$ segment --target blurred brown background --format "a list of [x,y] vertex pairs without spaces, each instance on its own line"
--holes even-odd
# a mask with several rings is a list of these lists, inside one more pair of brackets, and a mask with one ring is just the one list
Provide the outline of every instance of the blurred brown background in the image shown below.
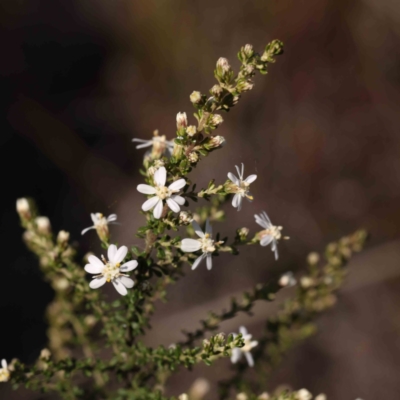
[[[227,206],[227,222],[214,229],[231,236],[236,227],[246,226],[254,230],[253,213],[267,210],[273,222],[283,225],[291,240],[280,245],[280,260],[276,264],[269,249],[246,248],[242,257],[219,256],[211,273],[201,267],[169,290],[171,303],[161,306],[155,318],[153,331],[146,340],[151,344],[167,344],[182,338],[174,328],[194,329],[209,307],[224,307],[229,296],[280,271],[299,270],[308,251],[322,249],[324,244],[363,226],[372,234],[366,255],[356,260],[350,284],[335,310],[320,318],[320,333],[291,354],[265,389],[270,390],[280,383],[309,388],[314,394],[324,391],[330,400],[377,399],[395,400],[400,398],[399,300],[400,148],[400,4],[394,0],[227,1],[93,0],[1,0],[0,7],[2,58],[0,65],[2,110],[3,114],[0,138],[0,160],[2,173],[1,242],[4,248],[0,284],[0,357],[33,361],[46,343],[43,312],[53,293],[42,280],[34,258],[24,248],[14,208],[16,197],[29,196],[36,198],[43,214],[50,216],[55,230],[67,229],[77,241],[83,228],[90,225],[89,212],[117,213],[122,225],[112,230],[116,241],[126,244],[141,244],[133,235],[144,219],[137,213],[144,197],[136,192],[143,151],[135,150],[132,137],[149,138],[156,127],[171,140],[175,131],[175,116],[178,111],[193,113],[188,95],[194,90],[205,92],[214,84],[213,71],[216,60],[223,55],[237,68],[236,52],[248,42],[260,51],[268,41],[277,38],[285,42],[285,51],[266,77],[256,77],[256,85],[225,118],[225,122],[217,131],[228,139],[225,148],[207,158],[191,176],[203,185],[213,177],[222,182],[237,163],[245,162],[246,174],[256,172],[259,178],[252,187],[255,200],[239,213]],[[212,377],[211,369],[201,368],[171,381],[170,394],[184,392],[198,375]],[[242,319],[223,328],[229,333],[243,322],[256,334],[263,316],[257,313],[254,320]],[[100,251],[94,231],[83,237],[82,251]],[[2,386],[1,399],[41,399],[39,395],[15,393]],[[215,369],[227,377],[229,360],[216,364]]]

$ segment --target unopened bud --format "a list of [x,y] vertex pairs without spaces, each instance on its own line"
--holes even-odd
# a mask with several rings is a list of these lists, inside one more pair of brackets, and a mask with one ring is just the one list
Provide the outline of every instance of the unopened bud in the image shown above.
[[222,57],[218,59],[217,64],[217,69],[219,69],[223,72],[225,73],[230,71],[231,68],[229,63],[227,59]]
[[304,389],[300,389],[296,394],[296,400],[311,400],[312,398],[312,397],[311,393],[307,390],[303,388]]
[[50,359],[51,355],[51,353],[49,349],[45,348],[43,350],[42,348],[39,358],[43,360],[47,360]]
[[194,152],[192,152],[188,155],[188,159],[190,163],[196,163],[199,159],[198,153]]
[[62,230],[58,233],[57,240],[58,244],[62,245],[66,244],[69,240],[70,237],[70,233],[63,230]]
[[181,224],[186,225],[188,225],[193,219],[193,217],[191,213],[186,211],[181,211],[179,215],[179,219]]
[[149,167],[147,171],[148,176],[153,176],[157,170],[163,166],[165,164],[163,160],[155,160],[152,166]]
[[327,400],[327,396],[324,394],[319,394],[316,398],[315,396],[315,400]]
[[226,337],[226,334],[222,332],[220,333],[219,333],[215,336],[215,340],[218,342],[224,342]]
[[254,84],[249,81],[242,81],[237,84],[237,90],[240,92],[246,92],[252,89],[254,85]]
[[236,400],[248,400],[248,396],[246,394],[242,392],[242,393],[237,394],[236,396]]
[[202,400],[207,394],[210,390],[211,387],[209,381],[203,378],[197,378],[192,385],[189,392],[189,396],[190,400]]
[[190,101],[195,104],[199,103],[201,100],[201,93],[197,91],[193,91],[191,95],[190,96]]
[[36,225],[39,232],[43,234],[50,234],[51,232],[51,226],[50,222],[48,218],[43,216],[42,216],[35,218]]
[[69,286],[68,278],[67,280],[65,277],[60,277],[62,278],[58,278],[53,281],[53,286],[55,290],[62,291],[66,290]]
[[220,125],[223,121],[223,120],[222,116],[218,114],[214,114],[212,117],[211,122],[212,125],[216,127]]
[[221,86],[217,84],[215,85],[211,88],[211,93],[216,97],[218,97],[222,94],[223,90]]
[[308,255],[307,260],[310,265],[314,265],[318,263],[320,259],[320,258],[319,254],[315,252],[312,252]]
[[270,398],[269,394],[266,392],[264,392],[258,396],[257,399],[260,400],[269,400]]
[[297,282],[292,272],[290,271],[280,277],[279,281],[279,285],[283,287],[291,287],[295,285],[296,285]]
[[192,125],[187,127],[186,131],[189,136],[194,136],[197,132],[197,127]]
[[176,117],[177,127],[178,129],[185,128],[187,125],[187,117],[185,112],[183,113],[181,113],[179,112]]
[[16,209],[22,220],[23,219],[29,219],[31,218],[31,214],[30,207],[28,200],[25,198],[19,198],[21,199],[17,199],[16,205]]
[[303,277],[302,277],[300,281],[301,287],[305,288],[309,288],[313,286],[314,284],[314,280],[312,278],[305,276]]
[[178,399],[181,400],[189,400],[189,398],[187,394],[185,393],[184,393],[180,395],[179,394]]
[[253,73],[255,69],[254,65],[250,64],[248,65],[246,65],[245,69],[246,73],[250,75],[251,74]]
[[212,136],[214,137],[210,137],[207,141],[204,142],[204,148],[208,150],[217,149],[215,148],[223,147],[225,144],[225,138],[221,136]]
[[250,44],[246,44],[243,49],[243,53],[247,58],[251,57],[254,53],[253,46]]
[[87,315],[84,319],[85,324],[89,327],[93,327],[96,323],[97,321],[95,316],[91,315]]

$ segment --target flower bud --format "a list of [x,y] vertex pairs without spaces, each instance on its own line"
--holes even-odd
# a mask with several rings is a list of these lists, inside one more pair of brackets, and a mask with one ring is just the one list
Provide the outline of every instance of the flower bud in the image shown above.
[[260,400],[269,400],[270,398],[269,394],[266,392],[264,392],[258,396],[257,399]]
[[187,394],[185,393],[184,393],[180,395],[179,394],[178,399],[181,400],[189,400],[189,398]]
[[327,396],[324,394],[319,394],[316,398],[315,396],[315,400],[327,400]]
[[314,284],[314,280],[310,277],[305,276],[301,278],[300,283],[301,287],[306,289],[312,287]]
[[229,63],[227,59],[222,57],[218,59],[217,64],[217,69],[219,69],[224,73],[229,72],[231,68]]
[[181,211],[179,215],[179,218],[180,224],[185,225],[186,225],[190,224],[193,219],[193,217],[191,213],[186,211]]
[[86,317],[85,315],[84,321],[85,323],[89,328],[94,326],[96,324],[97,320],[95,316],[91,315],[87,315]]
[[152,166],[148,168],[147,172],[148,176],[153,176],[158,169],[165,165],[164,161],[162,160],[155,160]]
[[246,65],[245,69],[246,73],[250,75],[251,74],[253,73],[255,69],[254,65],[250,64],[248,65]]
[[218,114],[214,114],[211,119],[211,124],[215,127],[219,126],[223,121],[223,120],[222,116]]
[[318,253],[315,252],[311,252],[307,257],[307,262],[311,265],[316,265],[319,261],[320,257]]
[[194,163],[198,162],[199,158],[198,153],[194,152],[192,152],[188,155],[188,159],[190,163]]
[[40,216],[35,219],[36,225],[39,232],[43,234],[50,234],[51,232],[51,227],[50,222],[48,218],[44,216]]
[[201,93],[197,91],[193,91],[191,95],[190,96],[190,101],[195,104],[199,103],[201,100]]
[[187,127],[186,131],[189,136],[194,136],[197,132],[197,127],[192,125]]
[[222,94],[223,90],[221,86],[217,84],[215,85],[211,88],[211,93],[216,97],[218,97]]
[[43,350],[42,348],[39,358],[43,360],[47,360],[50,359],[51,355],[51,353],[49,349],[45,348]]
[[24,219],[29,220],[31,217],[31,212],[29,203],[27,199],[25,198],[19,198],[21,199],[17,199],[16,205],[16,209],[21,219]]
[[312,398],[312,397],[311,393],[307,390],[303,388],[304,389],[300,389],[296,394],[296,400],[311,400]]
[[56,279],[53,281],[53,288],[57,291],[62,291],[66,290],[69,286],[68,278],[67,280],[65,277],[61,277]]
[[209,140],[204,143],[204,148],[208,150],[210,150],[215,149],[219,147],[223,147],[225,144],[225,138],[221,136],[212,136],[214,137],[210,137]]
[[242,392],[242,393],[237,394],[236,396],[236,400],[248,400],[248,396],[246,394]]
[[281,276],[279,280],[279,285],[283,287],[290,287],[296,285],[297,282],[292,272],[290,271]]
[[70,236],[69,232],[67,232],[63,230],[62,230],[58,233],[57,240],[58,244],[63,245],[65,245],[69,240]]
[[202,400],[207,394],[210,390],[210,385],[209,381],[203,378],[197,378],[192,385],[189,392],[189,396],[190,400]]
[[243,80],[245,81],[240,81],[237,85],[237,90],[240,92],[246,92],[252,89],[254,85],[254,84],[249,81],[247,81]]
[[246,44],[243,49],[243,52],[245,56],[249,58],[250,57],[254,54],[253,46],[250,44]]
[[187,117],[185,112],[183,113],[181,113],[179,112],[176,117],[177,127],[178,129],[185,128],[187,125]]

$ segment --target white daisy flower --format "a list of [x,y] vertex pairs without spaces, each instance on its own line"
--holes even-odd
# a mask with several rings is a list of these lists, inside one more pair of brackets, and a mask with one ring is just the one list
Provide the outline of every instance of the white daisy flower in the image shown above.
[[207,265],[207,269],[210,270],[212,269],[212,254],[216,249],[216,245],[222,244],[224,242],[215,242],[212,238],[212,227],[207,218],[205,229],[205,233],[203,232],[198,223],[194,220],[191,222],[196,234],[201,238],[199,239],[193,239],[187,238],[182,240],[181,245],[181,250],[185,252],[194,252],[200,250],[203,252],[195,261],[192,266],[192,270],[196,269],[202,260],[206,258]]
[[171,156],[174,145],[174,141],[167,141],[165,135],[158,136],[158,130],[156,130],[152,139],[148,140],[141,139],[137,138],[132,139],[133,142],[141,143],[135,147],[137,149],[145,148],[153,146],[152,152],[154,156],[159,157],[163,155],[165,151]]
[[92,289],[96,289],[102,286],[107,282],[112,282],[118,293],[124,296],[127,294],[127,288],[132,288],[135,282],[124,273],[134,270],[138,266],[138,262],[135,260],[128,261],[122,265],[121,264],[129,249],[125,246],[121,246],[119,249],[113,244],[108,247],[108,262],[102,255],[102,261],[97,257],[91,254],[88,258],[89,263],[85,267],[86,272],[92,274],[96,274],[93,278],[89,285]]
[[281,238],[285,239],[289,239],[289,237],[283,237],[281,231],[283,229],[282,226],[274,226],[271,222],[266,212],[262,212],[262,213],[258,215],[254,215],[257,224],[265,229],[259,233],[260,241],[261,246],[266,246],[272,243],[271,248],[275,255],[275,259],[278,260],[278,251],[277,246],[278,242]]
[[182,178],[177,180],[169,185],[168,187],[165,186],[167,175],[166,167],[160,167],[154,174],[154,179],[155,185],[151,186],[146,184],[139,184],[136,189],[141,193],[149,195],[155,195],[143,203],[142,208],[145,212],[153,209],[154,218],[160,219],[163,209],[163,200],[165,200],[169,208],[176,213],[180,212],[180,205],[184,205],[186,199],[174,193],[179,192],[186,184],[186,180]]
[[[243,354],[244,354],[250,367],[254,367],[254,360],[252,354],[250,353],[251,349],[258,345],[258,341],[252,341],[252,335],[248,333],[246,328],[242,325],[239,329],[239,331],[242,335],[243,339],[245,343],[241,348],[237,347],[232,350],[231,359],[231,363],[237,363],[241,358]],[[238,336],[235,332],[234,337]]]
[[253,174],[249,176],[245,179],[243,179],[244,169],[244,164],[242,163],[241,171],[238,166],[235,166],[239,177],[238,179],[234,174],[230,172],[227,174],[229,179],[233,182],[234,185],[231,188],[232,193],[236,193],[235,194],[232,200],[232,206],[240,211],[242,204],[243,198],[247,198],[249,202],[252,201],[253,197],[249,191],[250,185],[253,182],[257,179],[257,175]]
[[109,236],[109,230],[108,225],[113,224],[119,224],[115,222],[117,220],[117,216],[116,214],[112,214],[107,217],[106,217],[101,213],[92,213],[90,214],[94,225],[91,226],[82,230],[81,234],[83,235],[87,232],[92,229],[96,230],[101,240],[105,241],[108,240]]
[[9,380],[10,376],[10,372],[8,368],[8,365],[5,359],[2,359],[1,363],[0,374],[0,382],[6,382]]

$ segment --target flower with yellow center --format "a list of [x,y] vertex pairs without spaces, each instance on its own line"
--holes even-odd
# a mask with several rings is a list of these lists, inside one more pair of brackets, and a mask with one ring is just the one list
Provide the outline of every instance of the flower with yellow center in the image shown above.
[[244,164],[242,163],[241,171],[238,166],[235,166],[238,174],[239,178],[234,175],[233,173],[229,172],[228,177],[234,184],[230,187],[230,191],[235,194],[232,200],[232,206],[240,212],[241,209],[243,198],[245,198],[249,201],[253,201],[253,197],[250,192],[250,184],[257,179],[257,175],[253,174],[249,176],[245,179],[243,179],[244,169]]
[[96,229],[97,233],[101,240],[106,241],[108,240],[109,236],[109,230],[108,225],[113,224],[119,224],[115,222],[117,220],[117,216],[116,214],[112,214],[107,217],[106,217],[101,213],[91,213],[91,218],[93,222],[94,225],[84,229],[81,233],[83,235],[87,232],[92,229]]
[[[237,363],[241,358],[243,354],[244,354],[250,367],[254,367],[254,360],[252,355],[250,352],[254,347],[258,345],[258,341],[252,341],[252,335],[248,333],[246,328],[242,325],[239,329],[239,331],[242,335],[244,342],[244,346],[240,348],[238,346],[232,350],[231,359],[231,363]],[[239,336],[234,333],[233,335],[234,337]]]
[[0,382],[6,382],[9,380],[10,376],[10,372],[8,368],[8,365],[5,359],[4,358],[1,362],[2,369],[1,367],[0,370]]
[[177,213],[180,212],[180,205],[184,205],[185,199],[177,194],[186,184],[186,180],[182,178],[177,180],[169,185],[168,187],[165,186],[167,177],[167,170],[162,165],[154,174],[154,187],[146,184],[141,184],[137,186],[137,190],[141,193],[151,195],[155,195],[143,203],[142,208],[143,211],[148,211],[153,208],[153,217],[160,220],[163,209],[163,201],[165,200],[168,206],[172,211]]
[[[161,135],[160,137],[158,130],[153,131],[153,137],[151,140],[147,140],[136,138],[132,139],[133,142],[137,142],[142,144],[136,145],[136,149],[146,148],[152,146],[151,155],[154,158],[160,158],[166,152],[171,156],[174,145],[175,144],[171,141],[166,140],[166,135]],[[151,154],[149,152],[145,154]]]
[[121,246],[119,249],[113,244],[108,247],[108,261],[102,256],[102,261],[97,257],[93,255],[89,256],[88,259],[89,263],[85,267],[86,272],[92,274],[96,274],[93,278],[89,285],[92,289],[96,289],[102,286],[107,282],[111,282],[117,291],[124,296],[127,294],[127,288],[132,288],[134,285],[134,281],[125,273],[133,270],[137,267],[138,263],[135,259],[127,262],[122,265],[121,264],[129,249],[125,246]]
[[265,229],[258,233],[260,240],[261,246],[266,246],[272,244],[270,249],[274,252],[276,261],[278,258],[278,254],[277,245],[279,240],[283,238],[284,240],[289,239],[289,237],[283,237],[281,232],[283,228],[280,226],[274,226],[271,222],[268,216],[265,211],[258,215],[254,215],[257,224]]
[[202,260],[206,257],[207,265],[207,269],[210,270],[212,269],[212,254],[216,249],[216,247],[224,242],[215,242],[212,238],[212,227],[207,219],[206,223],[205,232],[203,232],[198,223],[194,220],[192,221],[192,225],[197,235],[201,239],[193,239],[187,238],[182,240],[181,245],[181,250],[185,252],[194,252],[200,250],[203,252],[195,261],[192,266],[192,270],[196,269]]

